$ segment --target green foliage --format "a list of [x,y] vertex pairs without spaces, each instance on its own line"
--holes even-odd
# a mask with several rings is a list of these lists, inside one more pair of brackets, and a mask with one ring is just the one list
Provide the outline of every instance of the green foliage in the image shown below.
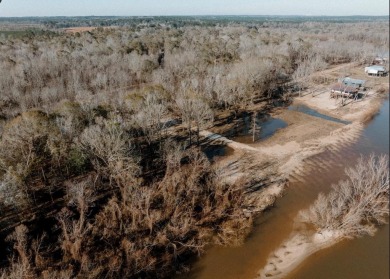
[[48,38],[52,38],[59,35],[57,32],[47,31],[48,30],[34,29],[28,29],[26,30],[14,30],[10,31],[6,30],[0,30],[0,38],[3,37],[7,39],[32,39],[39,36]]
[[109,108],[105,107],[107,106],[101,105],[96,106],[98,107],[93,108],[93,112],[95,116],[96,117],[100,117],[107,118],[109,113]]
[[[5,126],[3,136],[0,141],[0,175],[7,190],[10,195],[9,200],[14,200],[17,204],[24,205],[30,202],[35,192],[41,190],[42,182],[46,180],[48,173],[58,175],[57,171],[66,156],[67,146],[58,128],[50,119],[46,114],[38,110],[35,110],[26,112],[10,121]],[[35,180],[35,183],[30,182]]]
[[73,175],[77,175],[85,173],[91,166],[88,158],[85,153],[83,153],[80,149],[76,147],[72,147],[69,151],[66,161],[66,164],[69,168],[69,172]]
[[139,40],[133,40],[129,45],[127,49],[127,53],[135,52],[140,55],[147,55],[148,53],[148,49],[144,43]]

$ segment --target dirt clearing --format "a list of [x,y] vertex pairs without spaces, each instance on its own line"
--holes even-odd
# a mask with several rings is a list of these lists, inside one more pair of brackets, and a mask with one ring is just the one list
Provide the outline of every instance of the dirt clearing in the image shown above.
[[[91,31],[92,31],[100,27],[93,26],[94,27],[77,27],[65,28],[63,32],[71,34],[84,32]],[[101,28],[105,29],[110,28],[116,28],[114,27],[101,27]]]

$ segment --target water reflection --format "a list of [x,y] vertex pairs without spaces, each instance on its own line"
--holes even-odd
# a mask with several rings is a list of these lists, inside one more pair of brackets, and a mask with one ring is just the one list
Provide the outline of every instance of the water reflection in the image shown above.
[[228,138],[237,142],[249,144],[262,140],[266,139],[270,137],[274,134],[280,129],[287,127],[287,123],[280,119],[271,117],[270,115],[262,115],[258,114],[255,120],[255,123],[253,123],[253,118],[250,114],[243,117],[243,118],[236,122],[236,126],[224,135]]
[[331,121],[338,123],[346,124],[350,124],[351,122],[338,119],[338,118],[331,117],[327,115],[322,114],[317,111],[306,106],[301,104],[297,105],[292,105],[287,108],[290,110],[297,111],[316,117]]

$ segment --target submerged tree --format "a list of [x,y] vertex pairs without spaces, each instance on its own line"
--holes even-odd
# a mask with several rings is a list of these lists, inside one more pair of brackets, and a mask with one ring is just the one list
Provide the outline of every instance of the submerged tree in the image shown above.
[[389,157],[384,155],[378,157],[371,155],[368,159],[360,158],[355,167],[346,169],[347,180],[339,182],[328,195],[320,194],[314,204],[308,209],[300,212],[299,219],[303,222],[312,225],[318,231],[328,230],[338,232],[342,237],[351,238],[367,234],[372,235],[375,233],[377,225],[387,223],[389,214]]

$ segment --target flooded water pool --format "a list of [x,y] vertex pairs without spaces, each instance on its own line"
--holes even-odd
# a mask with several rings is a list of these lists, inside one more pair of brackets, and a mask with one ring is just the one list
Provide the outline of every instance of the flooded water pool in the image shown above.
[[[235,127],[224,135],[228,138],[237,142],[248,144],[254,143],[268,138],[274,134],[280,129],[286,128],[288,124],[284,121],[280,119],[271,117],[270,115],[262,116],[260,114],[256,116],[255,123],[253,123],[253,117],[249,115],[245,116],[237,122]],[[255,129],[255,133],[253,133],[253,129]]]
[[[263,268],[269,255],[285,240],[289,237],[294,227],[294,219],[300,210],[308,207],[316,198],[319,192],[328,192],[333,184],[344,178],[344,168],[356,163],[361,154],[368,155],[374,152],[378,154],[389,154],[389,101],[387,100],[383,105],[379,113],[365,128],[363,133],[357,142],[337,152],[328,151],[308,159],[307,163],[314,167],[311,172],[308,172],[291,182],[283,197],[278,199],[274,207],[260,216],[256,221],[256,225],[251,234],[243,245],[239,247],[212,247],[195,265],[191,273],[176,277],[180,279],[254,279],[258,271]],[[389,278],[389,225],[385,225],[372,237],[368,236],[352,240],[347,240],[329,248],[316,253],[307,260],[295,271],[287,276],[288,279],[326,279],[366,279],[371,278],[376,279]]]
[[292,105],[288,107],[289,110],[298,111],[312,116],[321,118],[327,120],[332,121],[338,123],[346,124],[350,124],[351,122],[338,119],[338,118],[331,117],[327,115],[321,113],[304,105],[300,104],[298,105]]

